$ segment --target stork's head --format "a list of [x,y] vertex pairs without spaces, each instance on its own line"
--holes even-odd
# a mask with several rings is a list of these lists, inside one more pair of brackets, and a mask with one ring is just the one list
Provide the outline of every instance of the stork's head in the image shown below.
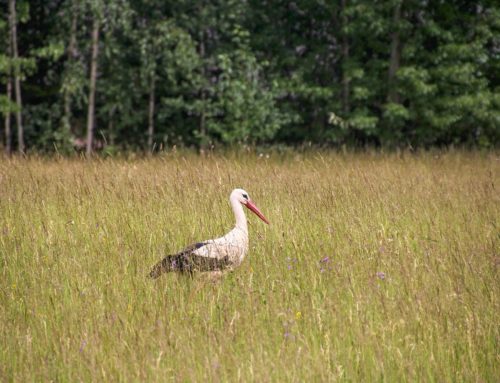
[[245,206],[255,214],[262,220],[267,224],[269,224],[269,222],[266,218],[260,211],[250,198],[249,194],[244,190],[242,189],[234,189],[231,194],[230,197],[231,200],[235,199],[240,203]]

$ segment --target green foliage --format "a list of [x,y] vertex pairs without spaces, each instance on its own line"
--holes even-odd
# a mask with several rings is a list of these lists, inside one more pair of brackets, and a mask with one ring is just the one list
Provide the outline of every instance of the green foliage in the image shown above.
[[[67,136],[67,147],[74,138],[84,138],[87,115],[91,26],[96,18],[100,24],[100,37],[95,121],[98,135],[119,148],[134,149],[145,148],[150,96],[154,93],[154,141],[156,145],[187,145],[204,146],[210,143],[229,145],[245,142],[261,144],[298,144],[309,142],[325,145],[431,146],[452,144],[491,147],[499,145],[500,39],[500,7],[491,0],[432,2],[394,0],[381,2],[359,0],[342,2],[308,1],[285,2],[281,6],[256,0],[216,2],[142,0],[26,1],[17,0],[20,59],[15,62],[7,53],[8,22],[4,17],[0,22],[0,77],[2,90],[10,70],[19,71],[25,96],[23,115],[37,124],[27,145],[35,150],[51,150],[60,135]],[[3,115],[14,108],[1,93],[0,111]],[[343,120],[342,124],[328,123],[331,112]],[[60,112],[56,118],[47,114],[47,110]],[[70,41],[74,42],[73,52],[69,51]]]
[[[140,78],[141,90],[146,101],[154,80],[156,97],[160,102],[156,108],[156,121],[158,122],[155,141],[164,144],[168,144],[169,130],[168,121],[174,116],[179,116],[185,113],[196,113],[198,106],[192,95],[198,92],[201,85],[200,69],[201,60],[196,49],[196,44],[190,34],[176,24],[174,20],[164,20],[157,22],[153,22],[149,25],[137,31],[136,36],[140,51]],[[146,121],[146,113],[148,105],[144,103],[143,114],[143,121]]]
[[275,104],[276,91],[272,89],[267,88],[264,81],[262,70],[255,57],[243,49],[238,49],[230,54],[220,54],[216,63],[222,73],[213,89],[212,100],[208,125],[208,131],[225,143],[232,144],[236,142],[266,142],[271,140],[287,119],[280,114]]
[[8,113],[13,113],[17,111],[18,109],[16,103],[11,100],[6,96],[4,95],[0,95],[0,112],[2,115],[6,115]]
[[33,50],[32,53],[35,57],[49,60],[56,61],[62,57],[64,53],[64,44],[60,41],[56,41],[58,42],[53,42],[46,46]]

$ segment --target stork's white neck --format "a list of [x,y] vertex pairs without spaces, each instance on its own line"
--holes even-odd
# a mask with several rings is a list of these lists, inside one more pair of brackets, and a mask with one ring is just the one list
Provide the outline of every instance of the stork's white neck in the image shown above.
[[236,227],[243,230],[243,231],[248,232],[247,221],[246,216],[244,212],[242,204],[239,202],[236,196],[231,196],[230,201],[235,217],[236,223],[235,227]]

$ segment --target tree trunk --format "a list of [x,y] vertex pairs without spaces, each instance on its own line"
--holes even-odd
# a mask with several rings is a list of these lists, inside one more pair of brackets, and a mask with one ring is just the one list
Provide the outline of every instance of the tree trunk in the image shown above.
[[155,74],[153,73],[152,75],[150,88],[149,103],[148,129],[148,139],[147,143],[149,152],[152,153],[153,149],[154,126],[155,101]]
[[108,115],[108,129],[109,145],[114,147],[115,143],[114,122],[114,115],[116,107],[115,105],[109,110]]
[[349,59],[349,43],[347,34],[345,30],[348,21],[346,15],[346,0],[341,0],[341,11],[342,29],[344,30],[342,33],[342,44],[341,42],[342,60],[343,63],[342,68],[341,93],[342,110],[345,118],[347,117],[350,111],[350,80],[347,73],[347,63]]
[[[77,23],[78,17],[77,6],[73,4],[72,15],[72,20],[71,27],[70,38],[67,55],[68,67],[71,67],[71,63],[72,63],[76,56],[76,43]],[[71,96],[70,92],[66,90],[64,96],[64,113],[63,124],[65,129],[69,132],[71,132]]]
[[[11,155],[12,151],[11,136],[11,113],[10,108],[12,97],[12,71],[11,67],[12,63],[12,40],[11,29],[9,28],[8,36],[7,49],[8,60],[10,61],[9,64],[7,75],[6,94],[8,106],[8,109],[5,115],[5,151],[7,155]],[[11,24],[11,16],[9,13],[9,27]]]
[[[202,103],[202,109],[200,112],[200,116],[199,129],[201,137],[201,145],[202,149],[205,145],[206,129],[206,115],[205,108],[206,94],[204,85],[202,85],[201,93],[200,95]],[[199,49],[201,58],[204,62],[205,54],[205,48],[204,33],[203,30],[200,34],[200,45]],[[202,68],[202,74],[203,82],[206,78],[205,64],[203,61]]]
[[[7,155],[11,155],[12,151],[11,140],[11,114],[10,109],[6,112],[5,119],[5,151]],[[10,108],[11,99],[12,95],[12,82],[11,77],[9,72],[6,87],[6,95],[8,104],[8,108]]]
[[93,24],[92,37],[92,46],[91,69],[90,77],[89,98],[88,110],[87,125],[87,133],[86,152],[87,156],[90,156],[92,152],[94,131],[94,119],[95,97],[97,70],[98,49],[99,39],[99,20],[97,16],[95,16]]
[[18,151],[23,154],[25,150],[24,140],[22,120],[22,102],[20,82],[20,69],[18,61],[17,32],[17,26],[16,5],[15,0],[9,0],[10,18],[10,26],[11,34],[12,50],[14,62],[14,75],[15,95],[17,107],[16,116],[18,139]]
[[389,68],[388,79],[388,84],[389,88],[388,95],[388,102],[399,103],[400,101],[400,97],[397,91],[395,84],[395,78],[398,70],[400,66],[401,50],[399,27],[401,16],[401,3],[397,3],[395,10],[394,8],[393,19],[392,24],[395,29],[391,35],[391,48]]

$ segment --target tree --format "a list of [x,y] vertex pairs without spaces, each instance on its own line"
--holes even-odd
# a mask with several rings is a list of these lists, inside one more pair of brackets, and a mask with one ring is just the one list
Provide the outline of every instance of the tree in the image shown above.
[[389,69],[388,74],[388,85],[389,89],[388,94],[388,101],[394,103],[399,103],[399,96],[395,85],[396,75],[400,65],[401,50],[401,46],[399,26],[401,18],[401,11],[402,1],[398,0],[394,6],[393,16],[392,21],[391,44]]
[[11,116],[12,94],[12,71],[11,67],[12,57],[12,40],[10,24],[11,26],[10,18],[11,16],[9,12],[9,21],[7,26],[8,31],[5,33],[5,26],[1,23],[0,31],[4,32],[6,37],[6,48],[7,54],[0,58],[0,62],[4,63],[2,66],[4,69],[6,80],[6,93],[5,97],[0,98],[0,109],[5,116],[4,122],[5,146],[5,154],[10,155],[12,151],[11,128]]
[[12,57],[14,61],[14,84],[15,88],[16,110],[17,135],[18,145],[18,150],[20,153],[24,153],[25,149],[22,119],[22,101],[20,81],[21,72],[18,57],[19,59],[17,40],[17,27],[16,4],[16,0],[9,0],[9,17],[10,27],[11,47]]
[[385,118],[392,124],[399,124],[400,139],[404,136],[410,143],[418,145],[479,143],[489,145],[489,139],[495,139],[494,126],[498,126],[499,116],[497,104],[498,91],[491,87],[487,72],[490,63],[498,62],[498,56],[488,49],[499,32],[498,11],[487,2],[470,3],[457,1],[453,4],[445,3],[426,3],[412,2],[409,15],[412,19],[411,39],[407,39],[402,54],[402,63],[396,77],[401,101],[400,105],[389,104]]
[[95,97],[96,91],[97,69],[98,61],[99,39],[99,31],[100,25],[99,16],[94,14],[93,17],[93,22],[91,44],[92,49],[90,69],[88,108],[87,121],[87,129],[86,152],[87,156],[91,155],[93,148],[94,129],[95,121]]
[[342,101],[342,111],[344,116],[348,116],[350,111],[349,98],[350,100],[350,88],[349,86],[350,80],[348,72],[349,54],[350,49],[349,42],[349,32],[348,34],[349,23],[347,15],[347,0],[341,0],[341,7],[340,11],[341,17],[341,26],[342,30],[341,35],[341,41],[342,73],[342,77],[341,81],[342,85],[341,97]]
[[158,63],[161,59],[165,50],[171,48],[166,46],[171,35],[169,29],[169,25],[163,25],[159,24],[155,21],[147,20],[143,19],[141,34],[139,40],[141,63],[141,78],[143,86],[148,94],[148,106],[147,119],[148,123],[147,134],[147,148],[150,154],[153,150],[155,129],[156,88],[156,83],[158,79]]
[[[77,32],[79,9],[79,3],[76,1],[72,2],[68,13],[70,14],[71,22],[70,32],[68,46],[67,50],[66,73],[71,71],[73,66],[76,59],[77,41]],[[71,100],[72,92],[67,87],[63,89],[64,105],[64,112],[63,119],[62,123],[65,130],[69,133],[71,130],[71,118],[72,114],[71,109]]]

